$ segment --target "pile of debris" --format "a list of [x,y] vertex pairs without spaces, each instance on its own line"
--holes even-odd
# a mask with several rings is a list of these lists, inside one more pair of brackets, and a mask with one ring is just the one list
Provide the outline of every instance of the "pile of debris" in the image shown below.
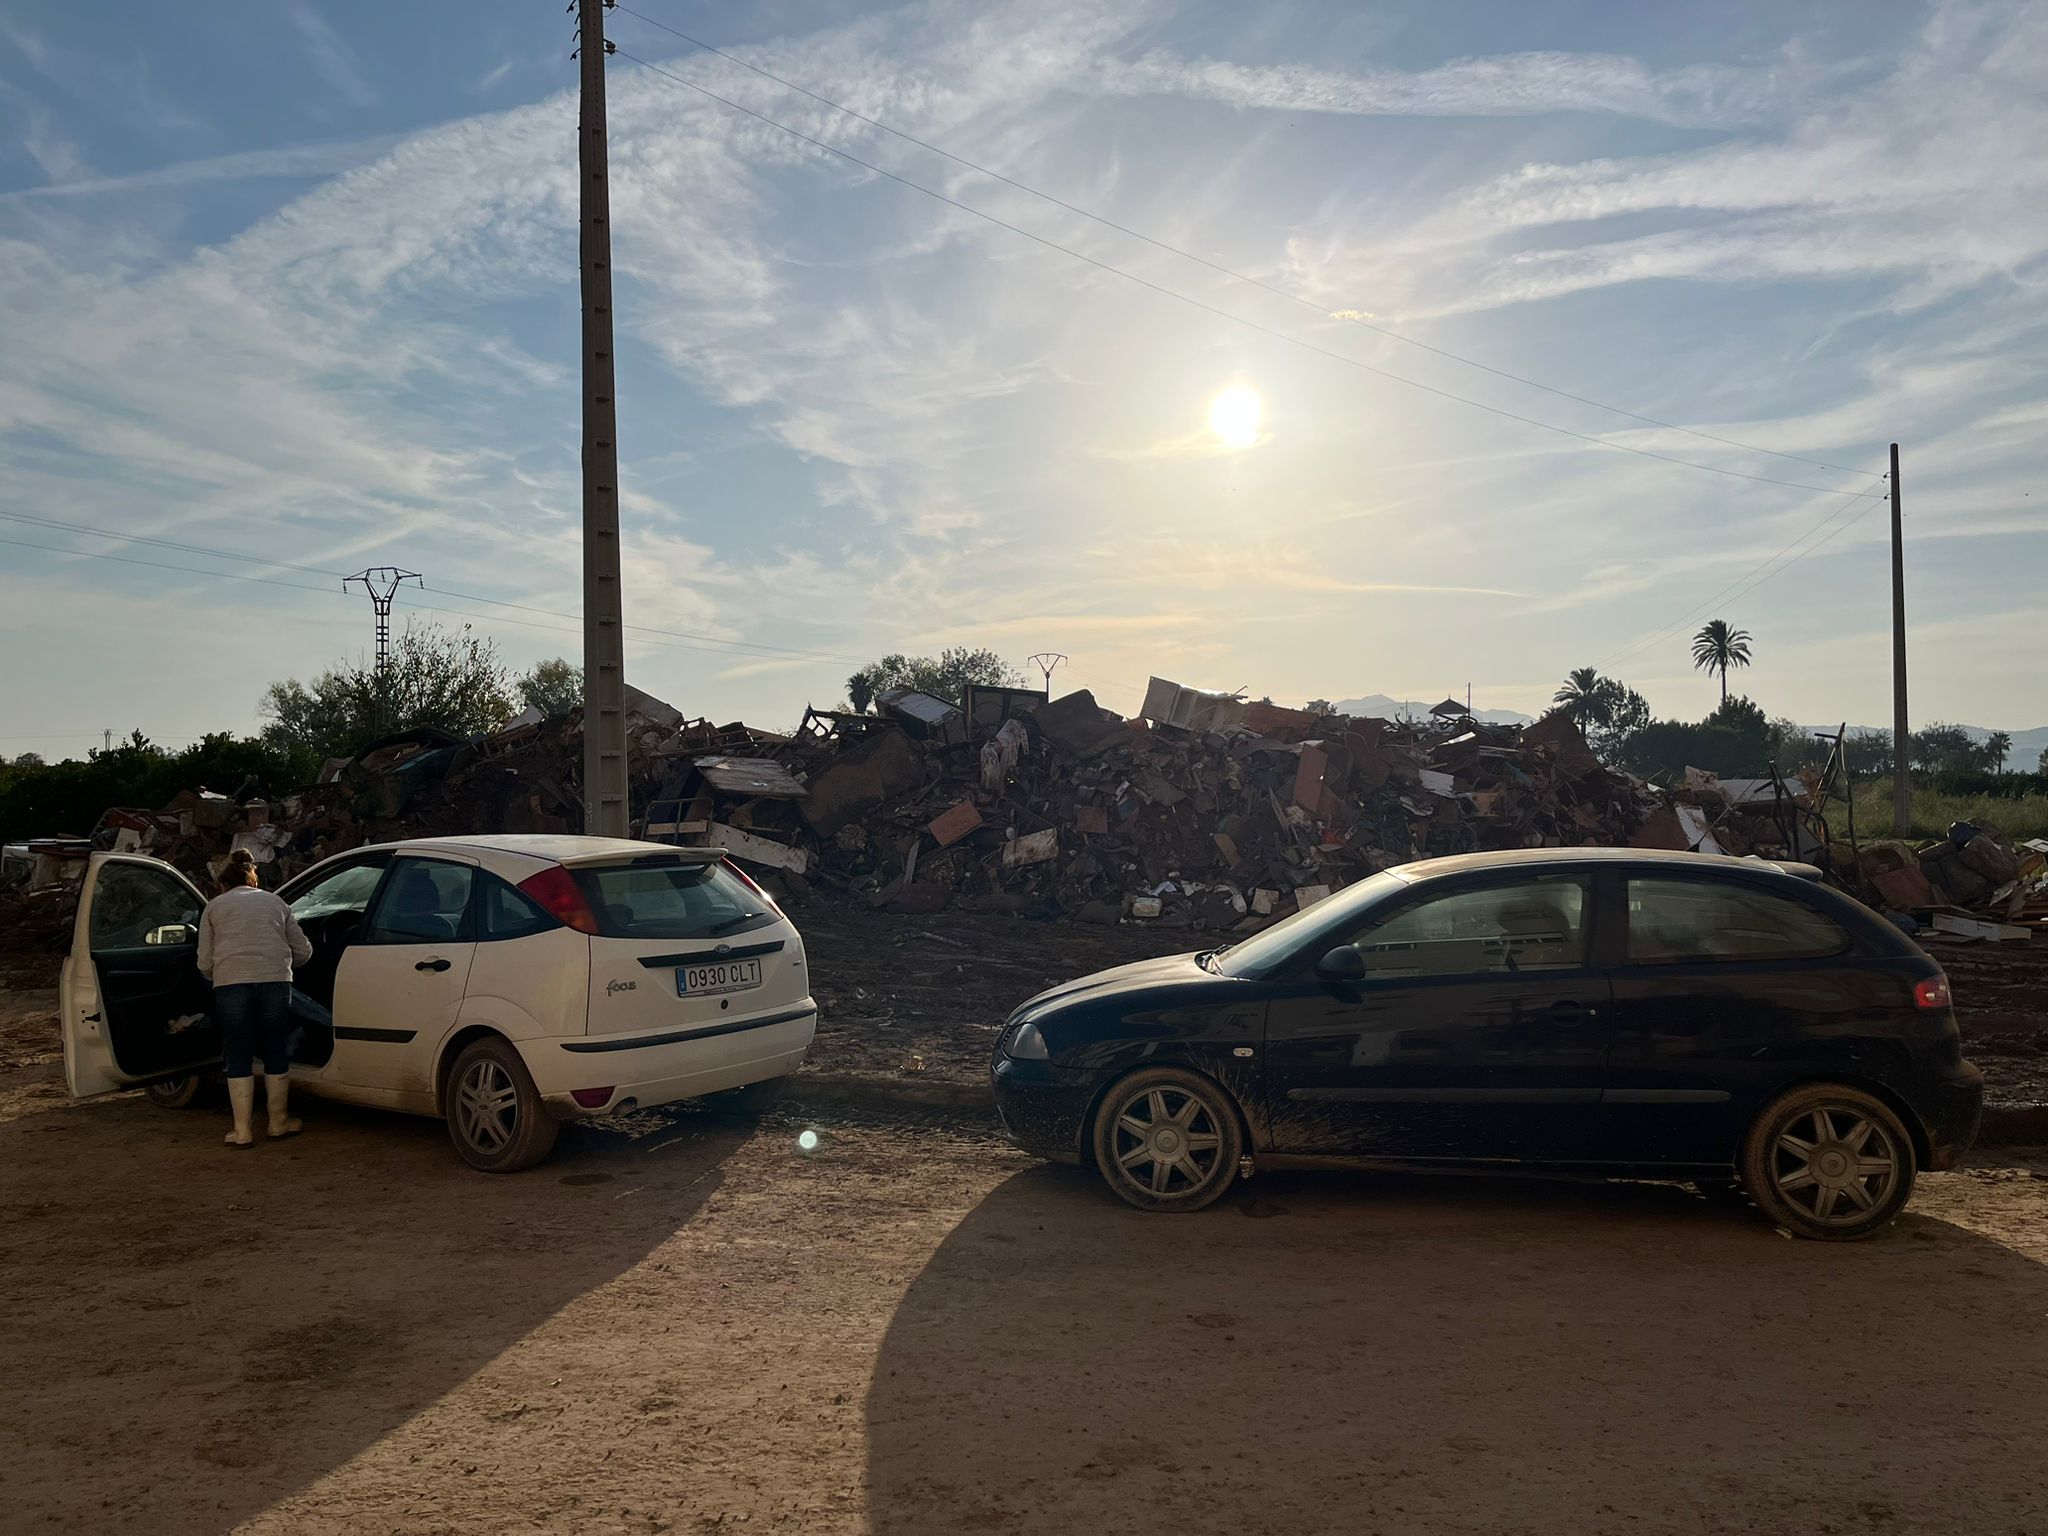
[[1951,825],[1945,837],[1921,845],[1890,839],[1863,843],[1858,850],[1856,868],[1866,888],[1866,899],[1913,925],[1966,940],[2021,941],[2048,927],[2048,840],[2032,839],[2010,848],[1993,833],[1964,821]]
[[[1112,922],[1128,918],[1212,930],[1256,928],[1387,866],[1431,856],[1500,848],[1628,843],[1656,805],[1638,782],[1601,766],[1562,713],[1526,728],[1476,723],[1451,701],[1423,722],[1321,716],[1154,680],[1140,717],[1128,720],[1100,707],[1086,690],[1050,700],[1043,690],[970,687],[959,703],[901,689],[881,694],[876,714],[810,711],[791,736],[693,719],[636,690],[630,700],[630,765],[635,832],[659,842],[721,847],[798,901],[820,887],[894,911],[931,912],[948,906]],[[317,784],[280,795],[250,784],[228,793],[195,788],[157,810],[112,809],[89,838],[65,843],[67,874],[95,847],[144,853],[170,861],[204,885],[234,849],[247,849],[270,885],[334,853],[372,842],[458,833],[580,830],[580,722],[528,714],[496,732],[466,740],[429,730],[406,732],[327,765]]]
[[1131,918],[1212,930],[1251,928],[1310,904],[1366,874],[1418,858],[1486,849],[1626,842],[1646,810],[1640,785],[1601,766],[1562,714],[1525,729],[1474,723],[1456,706],[1423,723],[1321,716],[1153,681],[1141,717],[1127,720],[1099,706],[1087,690],[1052,700],[1034,689],[971,689],[960,705],[903,690],[881,695],[878,715],[810,712],[787,748],[757,759],[715,755],[691,759],[652,806],[648,835],[719,845],[740,859],[773,869],[797,895],[821,883],[895,911],[928,912],[951,906],[1108,922]]
[[[1826,785],[1773,778],[1734,780],[1692,770],[1660,791],[1601,764],[1563,711],[1525,727],[1480,723],[1452,700],[1419,721],[1352,718],[1255,703],[1154,678],[1137,718],[1114,715],[1084,690],[1053,699],[1039,689],[970,687],[958,703],[901,688],[880,694],[875,713],[811,710],[791,735],[691,719],[645,693],[629,689],[629,773],[635,834],[654,841],[721,848],[793,902],[824,890],[886,910],[923,914],[951,907],[1108,923],[1131,920],[1212,931],[1250,931],[1382,869],[1426,857],[1511,848],[1598,845],[1677,849],[1812,862],[1875,905],[1944,932],[2027,933],[2048,919],[2048,842],[2009,850],[1987,831],[1961,825],[1932,845],[1844,841],[1825,819]],[[157,810],[110,809],[90,836],[28,844],[29,891],[67,882],[94,848],[144,852],[179,866],[204,887],[233,850],[249,851],[269,885],[333,854],[371,842],[478,832],[575,832],[581,829],[581,721],[529,712],[495,732],[467,739],[428,729],[402,733],[326,765],[317,784],[278,795],[251,783],[226,793],[194,788]],[[55,940],[65,904],[41,899],[17,914]]]
[[1827,801],[1818,784],[1773,775],[1748,779],[1726,778],[1695,768],[1687,768],[1681,780],[1660,792],[1660,802],[1631,839],[1631,846],[1814,863],[1830,868],[1832,839],[1821,809]]

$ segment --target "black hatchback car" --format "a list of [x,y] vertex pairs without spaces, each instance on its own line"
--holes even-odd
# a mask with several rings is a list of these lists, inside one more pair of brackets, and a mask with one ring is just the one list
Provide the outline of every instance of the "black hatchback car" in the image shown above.
[[1908,1199],[1917,1170],[1951,1167],[1973,1141],[1981,1111],[1983,1076],[1964,1060],[1947,982],[1938,964],[1888,922],[1821,883],[1810,866],[1629,850],[1569,849],[1488,853],[1419,862],[1379,873],[1237,945],[1116,968],[1042,993],[1015,1011],[1000,1035],[991,1074],[1004,1129],[1017,1144],[1051,1159],[1091,1162],[1121,1197],[1146,1210],[1196,1210],[1254,1165],[1538,1166],[1570,1172],[1739,1184],[1777,1224],[1810,1238],[1860,1238],[1890,1223]]

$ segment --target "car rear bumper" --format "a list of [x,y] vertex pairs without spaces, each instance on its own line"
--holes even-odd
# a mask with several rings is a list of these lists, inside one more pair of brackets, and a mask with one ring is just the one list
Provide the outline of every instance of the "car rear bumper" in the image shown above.
[[[639,1108],[699,1097],[796,1072],[816,1034],[817,1010],[808,998],[801,1005],[780,1009],[759,1019],[741,1020],[711,1028],[616,1040],[601,1036],[553,1037],[516,1042],[536,1087],[551,1110],[566,1119],[613,1112],[629,1101]],[[597,1097],[598,1089],[610,1089],[608,1096]]]
[[999,1121],[1006,1136],[1022,1149],[1047,1159],[1078,1164],[1082,1159],[1087,1117],[1099,1087],[1095,1074],[1042,1061],[1018,1061],[998,1055],[991,1068],[991,1082]]
[[1955,1072],[1928,1088],[1917,1106],[1927,1132],[1930,1154],[1927,1167],[1934,1172],[1956,1167],[1975,1142],[1981,1121],[1984,1096],[1984,1079],[1981,1070],[1966,1061]]

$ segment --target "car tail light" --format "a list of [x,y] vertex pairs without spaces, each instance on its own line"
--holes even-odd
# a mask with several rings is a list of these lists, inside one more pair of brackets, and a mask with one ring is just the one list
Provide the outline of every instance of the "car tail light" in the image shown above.
[[751,877],[730,858],[721,859],[722,866],[739,880],[765,903],[767,907],[779,917],[785,916],[779,906],[760,884]]
[[601,1108],[609,1101],[615,1089],[612,1085],[603,1087],[573,1089],[571,1096],[579,1106],[592,1109]]
[[1953,998],[1949,983],[1945,975],[1939,975],[1917,982],[1913,990],[1915,1004],[1919,1009],[1928,1010],[1944,1009],[1952,1006]]
[[598,922],[582,890],[568,869],[555,864],[519,883],[518,889],[571,929],[591,935],[600,934]]

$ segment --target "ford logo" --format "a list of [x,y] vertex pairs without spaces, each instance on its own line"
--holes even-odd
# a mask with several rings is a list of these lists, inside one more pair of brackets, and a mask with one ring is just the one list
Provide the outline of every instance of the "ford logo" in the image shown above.
[[726,943],[719,943],[714,948],[714,953],[722,955],[729,953],[731,949],[731,945]]

